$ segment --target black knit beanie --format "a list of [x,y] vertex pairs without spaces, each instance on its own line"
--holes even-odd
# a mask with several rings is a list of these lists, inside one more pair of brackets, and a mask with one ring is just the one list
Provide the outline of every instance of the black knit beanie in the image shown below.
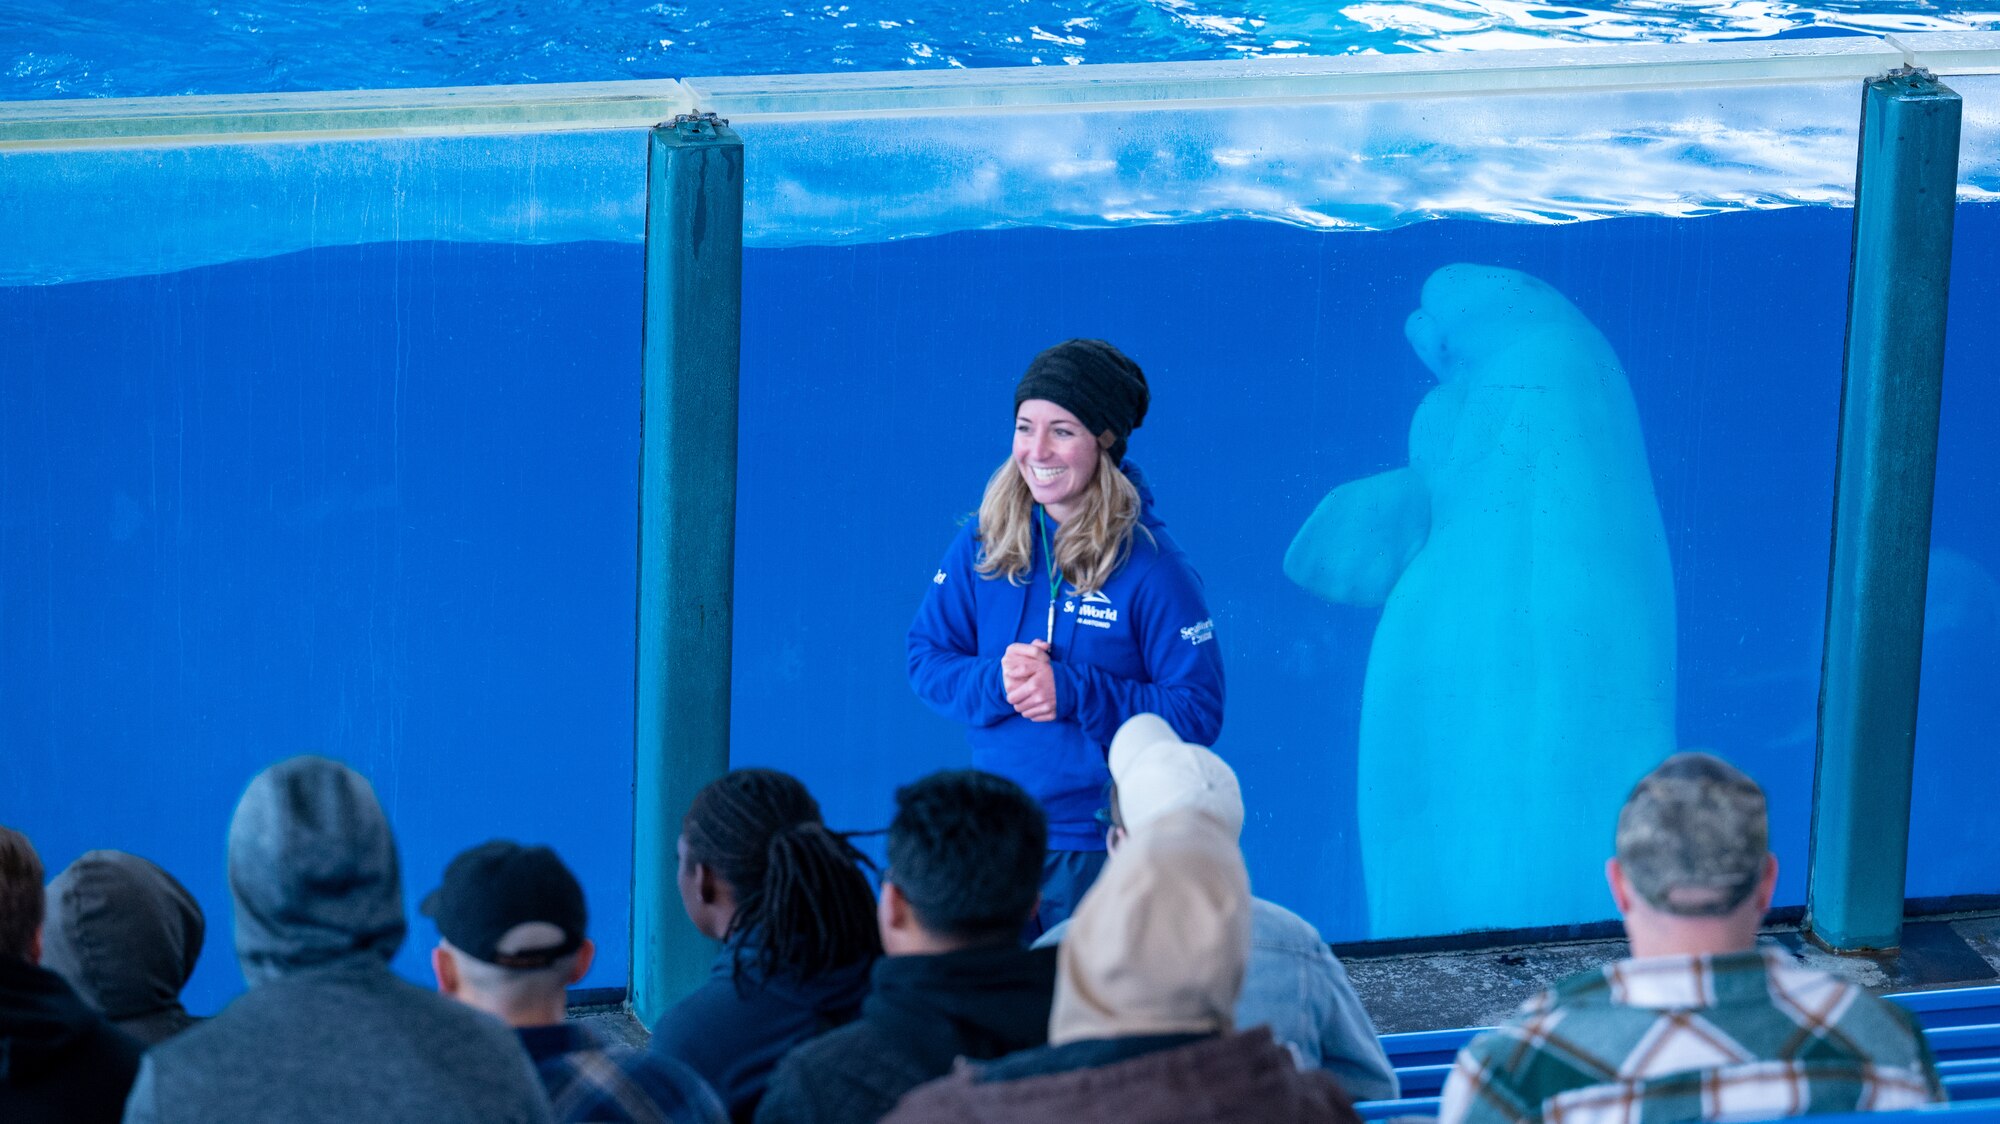
[[1048,348],[1035,357],[1015,389],[1015,409],[1029,399],[1047,400],[1069,411],[1095,435],[1112,432],[1117,438],[1108,450],[1114,464],[1123,460],[1129,434],[1143,423],[1149,404],[1149,389],[1142,369],[1114,346],[1100,339],[1072,339]]

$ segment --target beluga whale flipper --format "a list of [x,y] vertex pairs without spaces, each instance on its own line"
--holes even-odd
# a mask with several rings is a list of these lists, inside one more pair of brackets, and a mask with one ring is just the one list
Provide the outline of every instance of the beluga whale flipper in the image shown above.
[[1405,335],[1439,383],[1419,404],[1411,425],[1408,466],[1345,484],[1326,496],[1296,535],[1283,564],[1290,579],[1332,602],[1383,606],[1368,658],[1360,714],[1357,808],[1372,936],[1391,937],[1575,923],[1613,916],[1602,874],[1618,809],[1633,782],[1674,749],[1676,635],[1672,571],[1636,408],[1623,370],[1606,339],[1563,295],[1535,277],[1501,268],[1453,264],[1431,275]]

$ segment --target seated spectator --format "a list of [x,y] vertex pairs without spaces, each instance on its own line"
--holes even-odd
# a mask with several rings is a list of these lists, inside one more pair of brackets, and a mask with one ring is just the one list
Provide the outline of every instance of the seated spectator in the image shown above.
[[204,1122],[479,1124],[550,1121],[546,1096],[515,1036],[500,1022],[397,978],[388,962],[406,935],[399,866],[391,829],[366,779],[336,761],[300,756],[274,765],[253,779],[234,812],[227,843],[228,879],[234,901],[235,945],[249,990],[216,1015],[152,1049],[145,1058],[125,1112],[127,1123]]
[[[1245,981],[1233,1015],[1238,1028],[1269,1027],[1275,1039],[1292,1050],[1302,1065],[1324,1068],[1355,1101],[1393,1099],[1399,1095],[1398,1080],[1368,1015],[1343,968],[1317,930],[1300,916],[1260,898],[1251,899],[1251,942]],[[1108,850],[1115,852],[1128,836],[1169,811],[1187,807],[1203,809],[1239,836],[1245,815],[1236,776],[1228,764],[1206,748],[1182,743],[1169,725],[1156,716],[1142,713],[1126,721],[1115,736],[1110,751]],[[1058,944],[1067,927],[1059,924],[1036,942],[1037,947]]]
[[684,909],[699,931],[724,943],[707,982],[682,999],[655,1023],[651,1048],[692,1068],[717,1091],[734,1120],[750,1120],[776,1063],[796,1045],[855,1018],[867,989],[870,968],[880,949],[875,922],[874,897],[852,846],[824,826],[818,804],[796,777],[769,769],[738,769],[718,779],[698,793],[681,827],[678,874]]
[[948,1073],[957,1057],[987,1060],[1046,1043],[1055,976],[1055,951],[1020,949],[1019,933],[1036,910],[1047,844],[1047,822],[1037,802],[1015,783],[992,774],[968,770],[939,773],[898,790],[877,914],[883,948],[858,1020],[798,1047],[780,1063],[756,1116],[757,1124],[875,1124],[909,1090]]
[[1194,807],[1164,814],[1124,843],[1081,904],[1060,950],[1048,1045],[985,1065],[960,1066],[952,1075],[913,1090],[886,1119],[891,1124],[1042,1124],[1053,1121],[1093,1121],[1108,1124],[1359,1123],[1335,1079],[1321,1070],[1301,1070],[1265,1027],[1232,1033],[1232,1017],[1246,969],[1252,919],[1248,877],[1232,829]]
[[92,850],[72,862],[47,888],[48,914],[44,932],[43,965],[60,975],[118,1028],[149,1046],[158,1044],[196,1022],[181,1003],[180,995],[193,973],[204,943],[205,917],[193,896],[167,872],[144,858],[113,850]]
[[582,886],[552,850],[495,840],[462,853],[448,865],[441,885],[423,903],[423,912],[436,920],[442,938],[433,951],[432,961],[440,992],[512,1025],[538,1069],[558,1122],[722,1124],[726,1117],[714,1093],[687,1067],[633,1048],[608,1043],[582,1024],[565,1022],[568,986],[585,977],[596,949],[586,934],[587,914]]
[[18,832],[0,825],[0,1120],[12,1124],[89,1124],[118,1121],[141,1061],[142,1044],[111,1026],[99,1013],[89,1007],[58,974],[39,966],[45,905],[42,862],[29,841]]
[[1508,1022],[1462,1049],[1441,1096],[1440,1123],[1642,1121],[1647,1124],[1905,1108],[1944,1099],[1934,1063],[1911,1015],[1833,976],[1800,966],[1783,948],[1756,948],[1757,929],[1774,892],[1778,864],[1768,849],[1765,795],[1750,778],[1714,756],[1685,752],[1670,758],[1639,782],[1621,810],[1606,877],[1629,938],[1632,958],[1572,976],[1532,999]]

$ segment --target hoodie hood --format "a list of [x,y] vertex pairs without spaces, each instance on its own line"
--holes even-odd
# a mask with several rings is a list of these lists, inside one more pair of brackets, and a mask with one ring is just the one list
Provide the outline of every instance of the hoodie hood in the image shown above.
[[1048,1038],[1052,1046],[1093,1039],[1229,1032],[1246,972],[1251,930],[1251,898],[1247,872],[1232,829],[1199,809],[1183,808],[1165,813],[1137,832],[1111,857],[1075,913],[1059,947],[1059,973]]
[[1165,527],[1165,523],[1156,512],[1154,494],[1147,479],[1138,465],[1129,458],[1119,462],[1120,470],[1134,486],[1140,500],[1139,524],[1151,530],[1157,531]]
[[932,955],[887,956],[875,964],[871,992],[862,1004],[863,1019],[932,1030],[940,1020],[952,1029],[953,1053],[977,1059],[993,1059],[1045,1043],[1056,975],[1056,948],[1025,950],[1010,944]]
[[232,818],[228,843],[228,877],[234,903],[234,940],[245,978],[252,986],[293,972],[357,958],[384,965],[400,946],[406,931],[398,860],[390,827],[367,780],[345,765],[321,757],[301,756],[270,767],[251,781]]
[[838,1021],[844,1022],[859,1005],[869,988],[871,968],[878,958],[872,955],[809,976],[785,969],[767,975],[759,965],[754,950],[758,931],[744,930],[730,936],[711,965],[710,978],[728,982],[739,994],[760,993],[794,1007],[824,1013],[847,1011]]
[[180,1002],[180,992],[194,971],[204,941],[205,923],[198,903],[180,883],[151,861],[119,851],[94,849],[77,859],[48,885],[42,965],[63,977],[86,1002],[104,1014],[115,1026],[153,1045],[192,1022]]
[[56,973],[10,956],[0,956],[0,1086],[29,1082],[62,1061],[67,1053],[78,1047],[98,1023],[99,1018]]

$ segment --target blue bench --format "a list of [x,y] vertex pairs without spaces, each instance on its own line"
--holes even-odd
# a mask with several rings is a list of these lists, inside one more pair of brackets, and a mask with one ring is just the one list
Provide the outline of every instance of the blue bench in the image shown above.
[[[1949,1109],[1955,1117],[1963,1104],[1967,1116],[1979,1116],[1979,1123],[2000,1124],[2000,985],[1885,996],[1915,1014],[1938,1061],[1940,1076],[1953,1103],[1915,1111],[1933,1115]],[[1399,1079],[1403,1097],[1389,1101],[1364,1102],[1357,1107],[1364,1120],[1380,1120],[1398,1116],[1433,1116],[1437,1113],[1438,1098],[1457,1052],[1487,1027],[1386,1034],[1380,1039]],[[1859,1114],[1854,1119],[1883,1124],[1903,1113]],[[1818,1124],[1845,1117],[1815,1117]]]
[[1814,1124],[2000,1124],[2000,1100],[1983,1099],[1972,1101],[1955,1100],[1950,1103],[1890,1112],[1826,1114],[1813,1117]]

